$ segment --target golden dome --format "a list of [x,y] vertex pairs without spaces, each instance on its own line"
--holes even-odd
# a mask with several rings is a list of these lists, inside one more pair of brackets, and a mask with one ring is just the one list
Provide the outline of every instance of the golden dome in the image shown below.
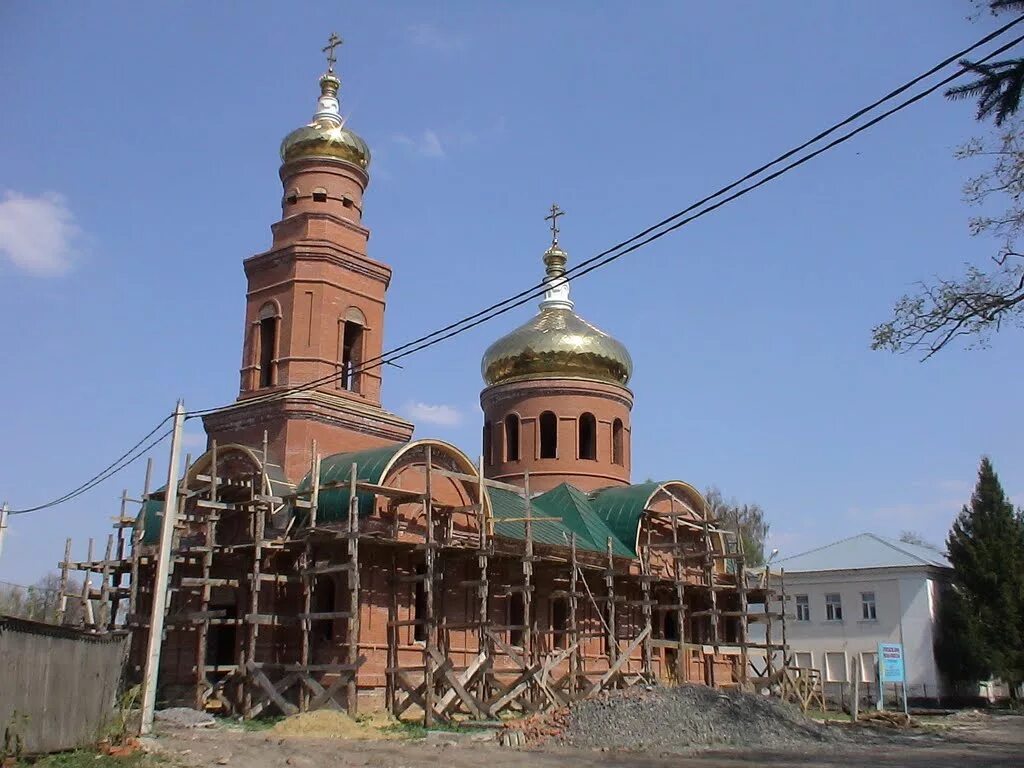
[[538,314],[529,321],[492,344],[485,352],[481,366],[483,378],[488,386],[516,380],[559,377],[592,379],[626,386],[632,373],[632,361],[628,351],[623,344],[586,321],[573,311],[573,304],[569,299],[569,282],[564,278],[566,255],[555,243],[545,254],[548,288]]
[[282,142],[280,153],[282,161],[286,162],[305,157],[326,157],[341,160],[357,166],[364,171],[368,169],[370,161],[370,150],[365,141],[345,126],[339,110],[338,93],[341,82],[331,71],[320,77],[321,95],[312,122],[289,133]]

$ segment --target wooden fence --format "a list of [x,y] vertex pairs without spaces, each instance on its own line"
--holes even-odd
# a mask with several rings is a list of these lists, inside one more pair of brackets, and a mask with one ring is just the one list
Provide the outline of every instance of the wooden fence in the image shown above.
[[114,712],[128,642],[125,634],[94,635],[78,630],[0,615],[0,755],[20,750],[27,755],[66,750],[96,743]]

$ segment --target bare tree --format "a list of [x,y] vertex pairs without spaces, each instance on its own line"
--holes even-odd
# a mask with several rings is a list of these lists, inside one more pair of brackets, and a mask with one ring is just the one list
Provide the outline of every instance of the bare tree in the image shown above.
[[[59,607],[59,575],[51,573],[43,577],[33,585],[25,586],[8,583],[0,583],[0,613],[21,618],[48,623],[56,623]],[[65,616],[65,623],[76,623],[80,621],[83,613],[81,601],[73,598],[67,601]],[[68,593],[75,594],[81,592],[81,585],[69,580]]]
[[964,186],[964,200],[973,206],[989,208],[999,201],[1008,207],[999,215],[981,214],[969,220],[970,234],[995,237],[1001,246],[987,269],[968,264],[964,277],[956,279],[937,278],[933,283],[920,283],[916,293],[903,296],[895,306],[893,318],[873,328],[872,348],[896,352],[923,351],[926,360],[960,336],[973,337],[972,346],[986,346],[991,334],[1007,326],[1021,326],[1024,322],[1024,253],[1017,251],[1016,241],[1024,229],[1024,141],[1021,134],[1024,123],[1019,117],[1006,122],[998,134],[989,141],[974,139],[956,152],[959,158],[991,158],[994,164],[990,169],[971,179]]
[[750,566],[759,566],[764,564],[765,558],[764,546],[771,525],[766,521],[764,510],[757,504],[740,504],[734,499],[727,500],[717,487],[712,486],[704,494],[712,518],[719,521],[719,527],[731,530],[738,530],[742,539],[746,564]]

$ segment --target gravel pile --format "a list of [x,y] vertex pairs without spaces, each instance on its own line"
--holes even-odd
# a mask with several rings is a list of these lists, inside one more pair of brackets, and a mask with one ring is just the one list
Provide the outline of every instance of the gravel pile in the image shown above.
[[625,691],[613,691],[594,698],[578,702],[559,718],[559,735],[554,737],[554,742],[580,747],[634,750],[686,751],[699,748],[737,746],[748,747],[799,748],[844,740],[841,734],[806,717],[796,708],[772,698],[733,691],[718,691],[702,686],[687,685],[676,687],[635,688]]

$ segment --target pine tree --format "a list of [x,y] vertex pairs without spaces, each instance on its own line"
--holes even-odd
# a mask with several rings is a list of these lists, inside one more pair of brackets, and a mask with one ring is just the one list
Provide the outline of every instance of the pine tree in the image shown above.
[[969,506],[964,506],[954,523],[947,539],[948,556],[953,566],[953,594],[943,613],[947,621],[948,635],[940,643],[940,647],[959,648],[970,657],[957,663],[940,652],[940,664],[945,656],[944,672],[955,682],[965,681],[957,676],[967,674],[975,679],[993,676],[1014,686],[1024,680],[1024,517],[1013,509],[988,458],[984,457],[979,468],[977,484]]

